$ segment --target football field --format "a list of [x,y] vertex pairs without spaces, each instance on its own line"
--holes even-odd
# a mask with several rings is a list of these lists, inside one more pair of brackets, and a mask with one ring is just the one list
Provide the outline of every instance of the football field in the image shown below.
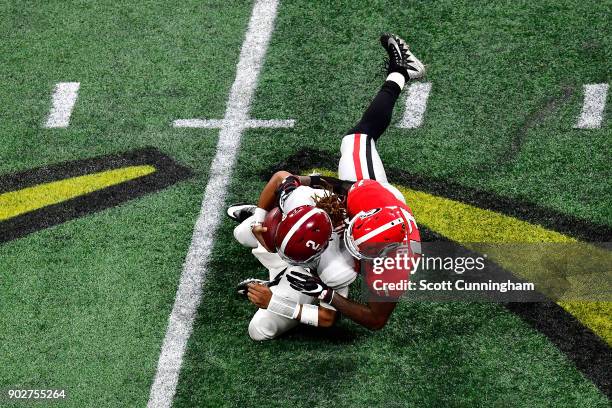
[[0,310],[0,406],[25,406],[6,397],[11,389],[66,389],[67,396],[57,406],[78,407],[543,407],[609,407],[612,390],[612,307],[610,302],[519,303],[459,302],[401,302],[386,327],[373,333],[345,318],[328,330],[301,327],[274,341],[257,343],[248,338],[247,327],[256,307],[235,295],[235,284],[248,277],[265,278],[268,272],[232,237],[233,222],[224,215],[227,204],[256,201],[268,177],[277,170],[336,172],[341,137],[354,125],[383,82],[380,32],[391,31],[403,36],[427,67],[427,78],[406,86],[389,128],[376,144],[390,180],[404,193],[427,240],[448,240],[463,246],[474,242],[612,242],[612,137],[608,91],[612,42],[609,32],[610,2],[600,1],[337,1],[258,0],[254,1],[18,1],[10,0],[0,5]]

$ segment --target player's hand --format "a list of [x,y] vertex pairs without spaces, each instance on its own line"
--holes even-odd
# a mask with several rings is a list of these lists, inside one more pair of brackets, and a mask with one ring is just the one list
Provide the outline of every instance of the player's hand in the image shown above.
[[270,288],[264,285],[257,283],[249,283],[248,286],[248,291],[247,296],[249,301],[260,308],[267,309],[272,295]]
[[294,270],[287,273],[287,278],[292,288],[302,293],[319,299],[327,303],[330,303],[333,297],[334,291],[325,284],[318,276],[314,276],[308,273],[305,273]]
[[280,197],[282,194],[287,195],[294,191],[295,189],[301,185],[300,177],[295,175],[289,175],[284,179],[278,187],[276,191],[276,195]]
[[263,233],[267,232],[267,227],[265,227],[260,224],[254,224],[252,227],[252,232],[255,237],[260,244],[269,252],[273,252],[266,244],[264,239],[263,237]]

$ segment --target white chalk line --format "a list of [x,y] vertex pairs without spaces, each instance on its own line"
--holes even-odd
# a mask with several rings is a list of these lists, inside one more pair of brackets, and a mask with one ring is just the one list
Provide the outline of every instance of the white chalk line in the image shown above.
[[402,120],[398,123],[397,127],[402,128],[417,128],[421,126],[427,106],[427,101],[431,90],[432,84],[429,82],[418,82],[410,85],[407,91],[405,110]]
[[574,128],[589,129],[593,129],[600,128],[603,121],[605,107],[609,85],[606,82],[601,84],[587,84],[583,86],[584,92],[584,99],[581,114]]
[[49,128],[64,128],[68,127],[73,109],[78,96],[78,91],[80,86],[80,82],[61,82],[56,85],[52,99],[52,107],[44,127]]
[[192,332],[193,325],[202,294],[202,287],[207,271],[207,265],[213,246],[213,241],[220,219],[227,189],[235,161],[244,127],[239,124],[248,120],[248,116],[258,77],[273,29],[278,4],[278,0],[257,0],[254,6],[237,66],[237,74],[229,95],[224,120],[230,124],[221,128],[215,156],[212,163],[208,183],[206,187],[200,213],[195,225],[191,244],[186,258],[162,347],[154,380],[150,392],[148,407],[170,407],[175,394],[187,342]]

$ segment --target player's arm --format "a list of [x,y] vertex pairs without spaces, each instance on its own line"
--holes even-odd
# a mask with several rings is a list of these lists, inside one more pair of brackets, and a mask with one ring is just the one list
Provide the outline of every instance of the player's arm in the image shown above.
[[316,326],[319,327],[331,327],[335,323],[337,316],[337,312],[331,309],[319,306],[313,305],[306,305],[300,304],[300,311],[295,319],[303,323],[302,320],[302,314],[305,309],[303,308],[312,308],[317,307],[317,318],[318,318]]
[[297,271],[292,271],[287,274],[287,278],[292,288],[301,292],[318,298],[324,302],[331,305],[338,311],[357,323],[372,330],[378,330],[385,326],[396,305],[396,302],[370,302],[366,305],[358,303],[348,299],[335,291],[322,282],[319,277]]
[[293,175],[289,172],[280,170],[276,172],[270,179],[260,194],[258,205],[262,210],[269,211],[276,207],[278,200],[278,195],[282,193],[288,193],[300,185],[310,186],[314,188],[332,188],[333,192],[342,195],[346,195],[354,182],[341,180],[336,178],[325,176],[305,176]]
[[[278,205],[278,194],[283,188],[283,183],[288,184],[286,180],[290,180],[291,173],[284,171],[277,171],[270,179],[260,194],[257,207],[255,210],[252,228],[252,233],[261,245],[269,251],[273,250],[267,247],[263,235],[267,230],[267,228],[262,226],[262,224],[268,212]],[[292,186],[284,186],[286,190]]]
[[333,297],[331,303],[338,311],[350,319],[367,328],[373,330],[378,330],[384,327],[396,306],[396,302],[369,302],[366,305],[355,302],[336,293]]
[[[286,304],[282,305],[282,312],[285,317],[292,318],[305,324],[320,327],[331,327],[334,323],[337,317],[337,313],[335,310],[315,305],[307,304],[298,304],[290,305],[288,300],[284,299]],[[256,283],[251,283],[248,286],[247,298],[255,305],[263,309],[267,309],[273,300],[273,294],[269,287]],[[294,314],[287,309],[294,308]]]
[[298,176],[301,184],[315,188],[321,188],[330,189],[334,193],[343,196],[347,196],[350,187],[355,183],[351,181],[341,180],[340,179],[328,176]]
[[266,211],[269,211],[276,207],[278,201],[277,196],[277,192],[280,186],[286,178],[292,175],[292,174],[286,171],[278,171],[272,176],[260,194],[258,203],[258,207]]

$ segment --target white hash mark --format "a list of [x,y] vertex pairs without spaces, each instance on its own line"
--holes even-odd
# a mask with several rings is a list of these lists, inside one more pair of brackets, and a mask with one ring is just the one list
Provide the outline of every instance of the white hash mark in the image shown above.
[[584,129],[591,129],[600,128],[602,124],[609,85],[605,83],[601,84],[588,84],[583,86],[584,92],[584,101],[580,117],[574,127]]
[[63,82],[56,84],[53,96],[52,107],[46,122],[45,125],[46,128],[64,128],[68,127],[71,115],[78,95],[78,91],[80,86],[80,82]]
[[398,123],[397,127],[402,128],[419,128],[422,124],[427,105],[427,101],[431,90],[432,84],[429,82],[417,82],[409,86],[406,98],[405,111],[402,120]]

